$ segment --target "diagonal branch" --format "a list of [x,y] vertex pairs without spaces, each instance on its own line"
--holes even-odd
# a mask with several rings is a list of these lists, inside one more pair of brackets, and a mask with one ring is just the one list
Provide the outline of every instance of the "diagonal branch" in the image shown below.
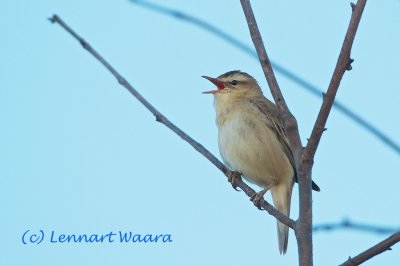
[[355,257],[354,258],[350,258],[340,266],[354,266],[359,265],[375,256],[380,254],[388,250],[391,250],[391,246],[392,246],[397,243],[400,242],[400,232],[397,232],[391,236],[374,246],[361,253]]
[[[78,40],[82,47],[95,57],[118,81],[125,88],[138,100],[156,117],[156,121],[160,122],[166,126],[188,143],[201,154],[205,157],[228,177],[234,188],[238,187],[243,190],[248,197],[253,197],[256,193],[252,188],[242,181],[239,173],[230,170],[202,145],[196,141],[171,122],[154,107],[122,76],[88,43],[69,27],[61,18],[54,14],[50,19],[51,23],[56,23]],[[263,199],[258,202],[261,208],[292,229],[295,227],[296,222],[280,212],[273,206]]]
[[358,0],[356,5],[352,3],[351,5],[352,9],[352,14],[350,22],[335,69],[326,94],[324,95],[324,99],[309,140],[302,156],[302,160],[310,164],[312,164],[313,159],[318,146],[329,115],[338,89],[343,76],[346,70],[351,70],[351,63],[354,61],[350,57],[351,50],[353,43],[364,8],[366,4],[366,0]]
[[276,104],[278,108],[288,136],[291,148],[294,154],[295,160],[297,162],[298,156],[302,148],[302,146],[297,124],[297,122],[295,118],[290,111],[286,103],[278,84],[273,71],[271,64],[264,46],[262,38],[257,25],[251,5],[249,0],[240,0],[246,18],[251,37],[253,42],[261,65],[272,95]]

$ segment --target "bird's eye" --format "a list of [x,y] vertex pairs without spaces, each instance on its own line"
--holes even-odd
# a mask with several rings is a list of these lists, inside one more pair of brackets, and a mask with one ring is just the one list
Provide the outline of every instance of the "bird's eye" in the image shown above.
[[238,81],[236,80],[234,80],[230,82],[231,85],[236,86],[238,83]]

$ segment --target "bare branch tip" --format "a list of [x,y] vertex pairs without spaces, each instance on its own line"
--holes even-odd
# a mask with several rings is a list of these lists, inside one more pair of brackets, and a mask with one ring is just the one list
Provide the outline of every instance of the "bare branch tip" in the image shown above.
[[48,18],[48,19],[51,23],[55,23],[59,20],[57,15],[54,14],[53,16]]
[[355,5],[352,1],[350,4],[353,12],[356,6],[356,3]]

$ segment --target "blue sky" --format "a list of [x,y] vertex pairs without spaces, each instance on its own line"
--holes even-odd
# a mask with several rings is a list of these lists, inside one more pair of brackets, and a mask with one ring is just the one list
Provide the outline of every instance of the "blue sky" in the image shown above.
[[[221,173],[202,156],[161,124],[123,88],[115,80],[106,70],[60,27],[49,23],[47,18],[56,13],[82,36],[116,68],[157,108],[173,122],[219,157],[212,97],[200,93],[213,87],[201,75],[215,76],[234,69],[246,71],[258,80],[266,95],[270,96],[262,71],[257,61],[216,37],[196,27],[153,12],[126,1],[5,1],[0,12],[1,49],[0,82],[0,119],[2,126],[0,133],[0,207],[3,211],[1,226],[3,250],[0,260],[1,265],[237,265],[296,265],[297,251],[294,235],[290,233],[288,255],[279,256],[276,235],[275,220],[269,215],[254,208],[243,193],[234,191]],[[322,192],[314,194],[314,223],[338,222],[345,218],[359,222],[399,228],[400,223],[398,188],[400,184],[398,168],[400,157],[339,112],[333,110],[316,156],[313,175]],[[270,58],[322,89],[328,86],[351,14],[349,0],[323,2],[251,1]],[[398,142],[400,134],[398,115],[400,95],[398,82],[400,1],[368,1],[353,47],[353,70],[346,73],[338,93],[338,99]],[[167,1],[152,2],[178,9],[210,22],[251,46],[251,41],[239,1]],[[388,236],[351,231],[320,232],[314,235],[315,265],[337,265]],[[47,241],[52,230],[59,234],[105,234],[118,231],[172,235],[173,243],[137,244],[97,243],[57,244]],[[289,105],[298,120],[301,135],[304,143],[309,135],[321,102],[279,73],[277,78]],[[398,244],[390,251],[376,257],[364,265],[395,265],[400,259],[400,248]],[[28,230],[45,232],[45,240],[40,244],[23,245],[21,241],[22,234]],[[296,185],[292,201],[292,219],[297,217],[298,194]]]

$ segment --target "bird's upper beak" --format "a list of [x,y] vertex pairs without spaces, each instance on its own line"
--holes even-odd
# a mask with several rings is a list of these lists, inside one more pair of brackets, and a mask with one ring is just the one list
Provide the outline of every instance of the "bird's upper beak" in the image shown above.
[[225,88],[225,83],[215,78],[213,78],[206,76],[201,76],[206,79],[207,79],[215,85],[217,86],[217,90],[206,91],[202,93],[206,94],[215,94],[219,92]]

